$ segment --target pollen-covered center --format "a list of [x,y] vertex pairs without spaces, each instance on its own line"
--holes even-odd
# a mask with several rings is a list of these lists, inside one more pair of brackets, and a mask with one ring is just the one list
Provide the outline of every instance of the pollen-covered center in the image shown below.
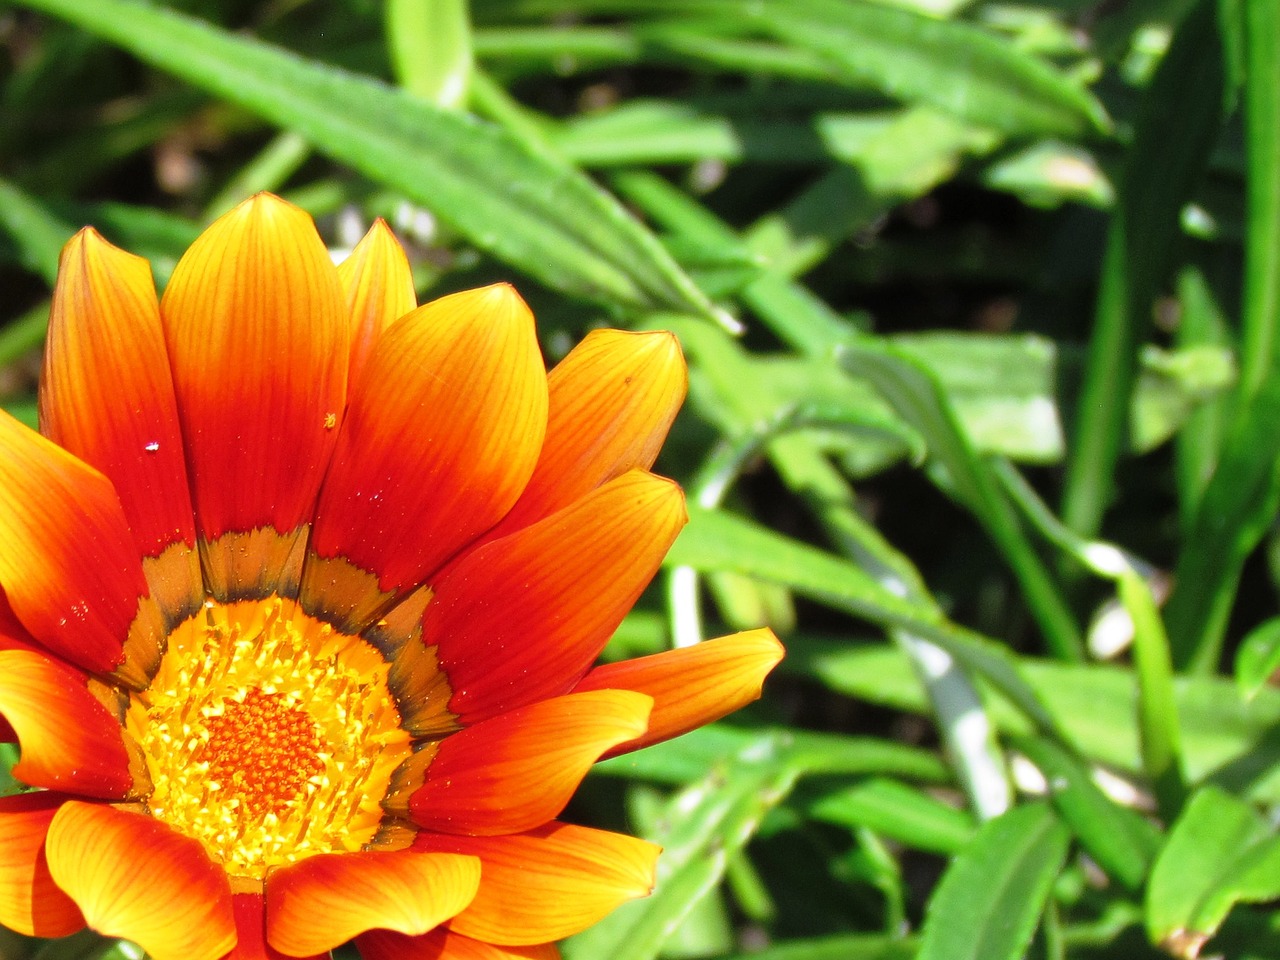
[[243,700],[224,702],[223,712],[210,715],[205,723],[209,734],[202,753],[209,764],[206,776],[219,784],[224,798],[234,798],[248,813],[259,815],[285,813],[290,804],[305,792],[307,784],[323,774],[322,745],[317,724],[306,710],[290,703],[280,693],[268,693],[253,687],[245,693]]
[[260,880],[269,868],[320,853],[359,850],[375,838],[383,819],[382,804],[395,770],[413,752],[387,684],[388,666],[372,646],[297,611],[292,604],[275,598],[224,605],[212,603],[172,632],[159,671],[147,690],[133,695],[127,717],[129,731],[142,746],[154,788],[146,804],[153,815],[200,842],[231,876]]

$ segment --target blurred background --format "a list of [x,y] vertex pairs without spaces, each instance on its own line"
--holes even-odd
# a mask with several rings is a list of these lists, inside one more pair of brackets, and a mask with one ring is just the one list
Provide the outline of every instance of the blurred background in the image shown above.
[[[1280,393],[1280,25],[1270,0],[519,0],[25,0],[0,4],[0,405],[31,425],[49,297],[61,244],[83,224],[151,261],[160,286],[202,226],[254,191],[273,190],[310,211],[338,260],[382,216],[410,251],[420,301],[505,278],[533,305],[549,365],[598,325],[676,330],[691,366],[691,397],[656,468],[684,485],[693,517],[664,570],[605,655],[634,656],[752,626],[772,625],[790,650],[758,704],[720,724],[596,769],[567,816],[640,834],[665,846],[658,891],[563,945],[567,960],[779,960],[1280,957],[1280,844],[1276,840],[1280,625],[1275,614]],[[47,944],[0,931],[4,960],[138,957],[135,948],[84,934]]]

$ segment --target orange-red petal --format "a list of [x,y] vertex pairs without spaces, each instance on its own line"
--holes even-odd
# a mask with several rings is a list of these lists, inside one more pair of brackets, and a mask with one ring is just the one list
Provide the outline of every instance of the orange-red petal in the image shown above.
[[500,944],[537,944],[559,939],[585,929],[628,900],[648,895],[652,891],[659,848],[645,841],[623,835],[567,824],[550,823],[518,836],[469,837],[422,834],[415,843],[415,848],[473,854],[482,860],[482,885],[471,905],[448,923],[450,929],[481,941]]
[[[378,591],[398,593],[418,585],[442,563],[501,518],[519,496],[536,462],[546,424],[546,382],[530,312],[515,292],[502,284],[434,300],[400,320],[381,337],[351,398],[338,449],[320,497],[310,548],[320,558],[344,557],[358,568],[378,574]],[[344,621],[368,618],[379,597],[334,595],[322,566],[307,564],[302,595],[304,607]]]
[[229,881],[224,871],[210,860],[199,841],[179,834],[158,819],[104,805],[69,801],[53,817],[46,844],[49,868],[57,885],[78,905],[90,927],[105,935],[136,941],[155,960],[218,960],[235,946],[236,932]]
[[371,931],[356,939],[362,960],[560,960],[560,954],[555,945],[550,943],[525,946],[501,946],[475,940],[444,928],[440,928],[422,936],[410,937],[389,931]]
[[667,651],[647,657],[599,666],[586,675],[574,690],[622,689],[639,691],[652,697],[655,703],[646,732],[636,739],[610,749],[609,755],[627,752],[679,735],[722,717],[759,698],[764,678],[785,655],[784,649],[770,629],[762,628],[706,641],[691,647]]
[[112,799],[125,798],[131,791],[133,781],[119,723],[88,691],[86,674],[32,651],[14,649],[0,651],[0,711],[16,732],[21,748],[21,759],[13,770],[14,776],[30,786],[52,788],[84,796]]
[[40,645],[21,622],[13,610],[3,589],[0,587],[0,650],[18,649],[46,653],[50,652]]
[[343,263],[338,266],[338,274],[345,296],[351,333],[349,383],[355,384],[375,344],[385,329],[394,321],[412,311],[417,305],[411,270],[403,249],[391,230],[383,220],[378,219]]
[[14,612],[28,631],[50,651],[89,670],[107,673],[123,660],[123,644],[143,596],[148,594],[138,551],[112,484],[105,476],[0,411],[0,583]]
[[402,851],[319,854],[269,873],[266,884],[267,938],[272,947],[291,956],[307,956],[329,950],[371,929],[388,929],[411,935],[421,935],[454,916],[471,902],[480,883],[480,862],[473,856]]
[[503,536],[563,508],[596,487],[632,469],[646,470],[652,465],[687,391],[687,372],[677,338],[668,332],[637,333],[615,330],[596,330],[588,334],[548,375],[549,405],[547,434],[536,469],[519,501],[491,536]]
[[336,272],[308,214],[281,199],[260,193],[218,220],[201,235],[178,264],[160,304],[193,491],[197,526],[206,550],[226,553],[207,563],[210,590],[218,600],[265,595],[281,586],[287,593],[296,574],[286,551],[279,551],[267,569],[260,569],[264,554],[250,551],[241,558],[238,543],[211,544],[222,535],[264,529],[291,536],[308,520],[336,439],[345,402],[349,334],[343,296]]
[[[174,542],[195,546],[195,529],[175,397],[155,291],[148,262],[116,248],[88,227],[70,240],[63,251],[53,298],[40,392],[41,433],[104,473],[113,483],[139,547],[145,556],[156,556]],[[196,578],[190,589],[199,589],[198,565],[191,568]]]
[[428,768],[424,784],[410,799],[410,814],[417,823],[430,830],[483,835],[520,832],[546,822],[560,813],[590,767],[605,750],[642,734],[651,705],[650,697],[631,692],[607,690],[570,695],[536,703],[489,719],[445,738]]
[[635,470],[608,483],[557,514],[500,540],[487,543],[451,566],[434,586],[435,594],[423,617],[423,639],[438,646],[439,661],[454,692],[448,708],[468,724],[516,707],[566,693],[580,679],[653,576],[686,519],[683,496],[675,483]]
[[66,936],[83,928],[86,922],[74,902],[58,888],[49,872],[45,849],[45,842],[49,826],[59,806],[68,798],[61,794],[40,792],[0,798],[0,924],[27,936],[49,938]]
[[[266,942],[266,919],[265,896],[260,893],[235,893],[233,897],[233,909],[237,933],[237,940],[234,948],[222,960],[296,960],[276,950]],[[332,954],[327,950],[304,960],[331,960]]]

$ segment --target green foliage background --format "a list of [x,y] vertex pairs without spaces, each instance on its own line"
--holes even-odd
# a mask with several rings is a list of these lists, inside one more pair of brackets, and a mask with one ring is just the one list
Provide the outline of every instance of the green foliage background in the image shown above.
[[[420,300],[498,278],[512,279],[535,307],[550,361],[597,324],[676,329],[691,364],[691,396],[659,468],[685,484],[693,514],[663,577],[608,648],[614,658],[767,622],[791,651],[758,705],[718,725],[598,768],[569,812],[572,819],[633,830],[665,845],[658,891],[564,945],[567,960],[679,958],[994,960],[1197,955],[1280,956],[1278,803],[1280,620],[1273,618],[1280,557],[1274,522],[1280,502],[1280,27],[1274,0],[483,0],[21,0],[0,6],[0,277],[0,400],[34,423],[34,378],[60,244],[85,222],[154,263],[159,283],[204,224],[254,190],[276,190],[314,213],[333,247],[350,246],[374,216],[386,216],[412,249]],[[89,934],[43,944],[0,931],[0,955],[13,960],[137,956]]]

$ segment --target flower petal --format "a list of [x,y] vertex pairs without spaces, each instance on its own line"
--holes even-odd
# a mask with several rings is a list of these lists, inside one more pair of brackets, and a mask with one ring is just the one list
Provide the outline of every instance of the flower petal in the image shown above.
[[481,858],[482,882],[471,905],[448,923],[450,929],[481,941],[502,944],[533,944],[556,940],[587,928],[627,900],[647,896],[653,888],[659,847],[642,840],[605,831],[553,822],[516,836],[472,837],[420,834],[414,849],[467,853]]
[[174,604],[184,617],[198,608],[203,592],[195,543],[195,528],[173,386],[154,287],[148,262],[112,246],[90,228],[75,235],[63,250],[52,306],[40,393],[41,433],[109,477],[119,497],[126,519],[144,556],[157,557],[173,544],[183,544],[183,583],[175,586]]
[[403,249],[391,230],[382,219],[378,219],[343,263],[338,266],[338,275],[345,295],[351,332],[350,364],[348,382],[354,386],[376,342],[391,323],[415,309],[417,305],[411,270]]
[[0,650],[17,649],[43,653],[49,653],[26,629],[13,610],[4,591],[0,588]]
[[287,549],[243,551],[245,544],[227,535],[268,529],[291,540],[309,517],[338,432],[336,428],[345,403],[349,335],[338,275],[306,212],[268,194],[258,194],[218,220],[201,235],[178,264],[160,305],[163,319],[210,591],[220,601],[292,591],[300,558]]
[[445,738],[428,768],[424,784],[410,797],[410,813],[415,822],[429,830],[484,835],[523,831],[554,818],[564,807],[591,765],[605,750],[642,734],[652,701],[646,696],[626,691],[607,690],[557,697],[497,716]]
[[590,332],[548,375],[549,403],[547,434],[536,469],[520,499],[491,536],[503,536],[563,508],[596,487],[632,469],[646,470],[652,465],[687,391],[687,373],[678,340],[672,333],[599,330]]
[[365,852],[316,855],[270,872],[266,882],[267,938],[273,948],[293,956],[307,956],[329,950],[370,929],[389,929],[409,935],[421,935],[454,916],[473,899],[480,881],[480,862],[474,857],[403,850],[392,852]]
[[322,559],[341,557],[359,569],[378,574],[378,593],[330,589],[334,580],[323,564],[308,562],[302,594],[303,607],[354,628],[367,623],[391,596],[418,585],[443,562],[501,518],[519,496],[536,462],[546,424],[546,383],[531,316],[521,298],[504,284],[438,299],[401,319],[381,338],[350,401],[339,444],[318,505],[311,540],[311,553]]
[[120,799],[132,794],[133,781],[119,723],[89,691],[85,674],[35,652],[17,649],[0,651],[0,711],[16,732],[21,748],[21,759],[13,770],[14,776],[30,786],[54,788],[89,797]]
[[[237,931],[237,941],[235,947],[221,960],[296,960],[272,948],[266,941],[266,918],[265,897],[260,893],[234,893],[233,898],[233,908]],[[331,960],[332,952],[324,951],[305,960]]]
[[15,613],[31,634],[52,652],[88,670],[109,674],[124,658],[123,644],[139,610],[140,599],[148,594],[137,550],[115,491],[108,478],[0,411],[0,544],[0,582]]
[[454,691],[448,708],[465,723],[479,721],[505,710],[566,693],[580,679],[653,576],[686,519],[683,496],[675,483],[635,470],[608,483],[557,514],[505,538],[485,544],[451,566],[434,586],[435,594],[423,617],[423,640],[438,645],[440,663]]
[[379,930],[371,931],[357,938],[356,943],[363,960],[560,960],[560,954],[555,945],[550,943],[525,946],[502,946],[481,942],[443,928],[439,928],[422,936],[410,937],[389,931]]
[[71,801],[64,804],[53,818],[46,845],[50,872],[58,886],[74,900],[90,926],[103,935],[128,939],[137,943],[155,960],[218,960],[236,944],[236,931],[229,880],[223,870],[210,860],[199,841],[185,837],[150,816],[103,805]]
[[0,798],[0,924],[26,936],[49,938],[66,936],[83,928],[85,921],[78,908],[55,884],[49,872],[45,850],[45,841],[49,826],[58,808],[67,798],[60,794],[41,792]]
[[764,678],[786,653],[771,630],[762,628],[706,641],[691,647],[672,650],[633,660],[599,666],[586,675],[574,691],[605,689],[635,690],[653,697],[654,706],[646,732],[635,740],[613,747],[607,755],[629,752],[684,733],[722,717],[759,698]]

